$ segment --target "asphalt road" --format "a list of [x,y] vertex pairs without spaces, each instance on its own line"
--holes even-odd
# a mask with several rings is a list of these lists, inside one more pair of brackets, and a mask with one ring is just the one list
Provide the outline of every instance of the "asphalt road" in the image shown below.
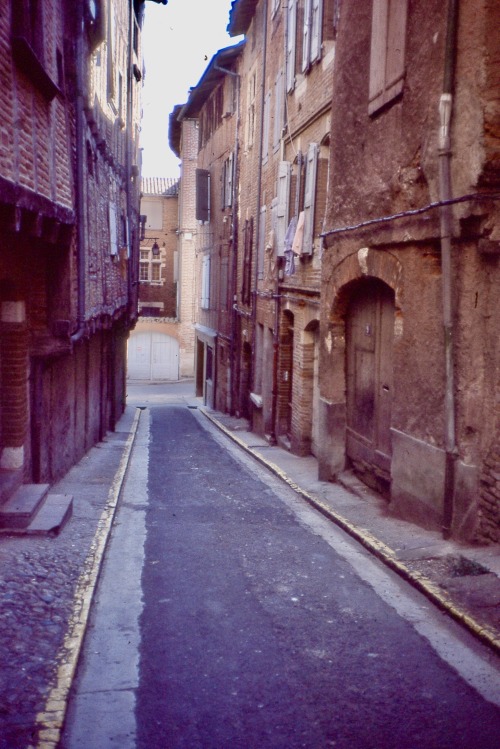
[[121,505],[109,547],[62,742],[63,749],[299,749],[393,749],[486,749],[500,745],[500,693],[498,664],[482,648],[407,585],[293,495],[292,491],[231,446],[195,411],[181,405],[151,406],[143,415]]

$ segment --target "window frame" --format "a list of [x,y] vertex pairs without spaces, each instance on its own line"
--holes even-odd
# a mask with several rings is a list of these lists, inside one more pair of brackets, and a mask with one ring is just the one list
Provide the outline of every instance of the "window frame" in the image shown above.
[[[154,285],[162,285],[163,281],[161,276],[162,260],[160,256],[153,256],[151,247],[141,245],[139,255],[139,279],[140,283],[148,283]],[[146,269],[146,274],[142,273],[144,269]],[[157,279],[153,276],[157,273]],[[154,268],[155,273],[152,272]]]

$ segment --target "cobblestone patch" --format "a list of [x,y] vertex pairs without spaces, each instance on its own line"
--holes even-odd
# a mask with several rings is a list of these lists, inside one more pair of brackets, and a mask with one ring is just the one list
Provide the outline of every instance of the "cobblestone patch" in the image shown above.
[[0,657],[2,665],[0,672],[0,749],[26,748],[34,741],[33,728],[36,715],[43,707],[57,664],[57,654],[62,644],[71,612],[74,592],[89,545],[84,537],[80,536],[78,548],[74,534],[63,532],[63,536],[56,538],[30,539],[3,539],[0,554]]

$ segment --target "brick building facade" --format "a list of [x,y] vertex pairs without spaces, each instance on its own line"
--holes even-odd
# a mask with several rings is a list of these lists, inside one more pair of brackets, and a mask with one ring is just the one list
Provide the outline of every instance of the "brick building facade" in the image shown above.
[[[313,453],[318,459],[320,478],[333,480],[348,468],[387,497],[389,511],[460,538],[499,541],[499,348],[497,331],[500,245],[498,195],[500,142],[498,92],[499,8],[492,0],[438,3],[417,7],[404,0],[361,3],[350,0],[235,0],[231,6],[228,31],[246,37],[230,70],[214,58],[186,105],[199,130],[198,169],[209,179],[211,204],[216,212],[197,231],[211,241],[198,243],[203,346],[226,348],[213,370],[212,395],[200,376],[208,404],[249,418],[255,431],[299,454]],[[230,327],[224,327],[220,294],[207,306],[203,292],[207,270],[221,287],[225,263],[234,268]],[[215,121],[207,141],[204,117],[233,80],[238,82],[237,110]],[[234,203],[224,225],[223,178],[225,161],[231,148]],[[217,55],[235,54],[233,46]]]
[[4,79],[0,95],[0,368],[1,383],[0,464],[3,503],[21,482],[52,482],[66,472],[107,430],[113,428],[125,405],[126,338],[136,319],[139,239],[139,168],[138,135],[142,70],[140,38],[144,2],[121,0],[65,3],[60,0],[6,2],[0,21],[0,52]]

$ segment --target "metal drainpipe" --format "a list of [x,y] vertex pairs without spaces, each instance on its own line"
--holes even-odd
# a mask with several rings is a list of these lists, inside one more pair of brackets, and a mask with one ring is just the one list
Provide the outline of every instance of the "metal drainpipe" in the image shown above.
[[131,221],[133,213],[131,194],[132,186],[132,156],[131,152],[134,134],[132,133],[133,121],[133,57],[134,25],[135,21],[134,0],[129,1],[129,40],[127,62],[127,105],[126,128],[126,146],[125,150],[126,158],[125,168],[126,182],[126,199],[128,238],[128,270],[127,274],[128,308],[128,324],[131,319],[135,319],[137,310],[132,308],[132,302],[134,301],[135,289],[134,279],[132,273],[135,261],[135,234],[132,230]]
[[[279,262],[276,258],[276,276],[274,296],[275,305],[274,316],[273,345],[273,374],[272,397],[271,426],[270,444],[277,445],[277,424],[276,426],[278,407],[279,346],[280,332],[280,307],[279,280]],[[283,78],[284,93],[283,104],[284,113],[286,118],[286,98],[288,94],[287,87],[288,74],[287,65],[288,14],[288,4],[285,10],[284,50],[284,56],[285,64]],[[281,140],[282,158],[284,158],[284,154],[283,137]],[[293,351],[292,353],[292,363],[293,361]]]
[[[442,532],[444,538],[449,538],[451,534],[455,496],[455,470],[458,453],[456,442],[454,376],[454,348],[451,251],[452,229],[452,209],[450,205],[443,205],[440,210],[440,230],[442,274],[443,320],[445,351],[445,402],[444,406],[445,424],[445,464],[443,525]],[[458,0],[449,0],[448,10],[444,68],[443,88],[439,105],[440,121],[439,144],[439,178],[440,200],[447,201],[452,198],[451,177],[451,127],[456,55],[456,42],[458,15]]]
[[77,309],[77,328],[70,338],[72,344],[76,343],[83,337],[85,330],[85,298],[86,294],[85,261],[85,239],[86,235],[85,204],[85,176],[84,172],[85,156],[85,134],[83,121],[84,117],[84,63],[83,44],[84,22],[84,5],[83,0],[78,0],[77,10],[76,57],[76,94],[75,109],[76,121],[75,125],[76,143],[76,193],[77,249],[78,296]]
[[239,222],[238,221],[238,208],[239,148],[239,137],[241,120],[240,101],[241,76],[235,72],[215,64],[213,68],[233,77],[236,83],[236,117],[235,140],[233,160],[232,209],[232,222],[231,239],[232,253],[231,314],[230,359],[230,377],[229,390],[230,398],[229,411],[232,416],[235,411],[236,396],[235,391],[236,351],[235,340],[237,324],[237,313],[236,309],[237,297],[237,264],[238,256],[237,251]]
[[263,52],[262,75],[261,100],[260,133],[260,140],[258,169],[257,180],[257,210],[255,230],[255,235],[257,240],[255,244],[256,250],[253,298],[252,313],[252,357],[251,362],[253,369],[251,377],[252,387],[255,387],[255,356],[256,336],[257,314],[257,296],[259,272],[259,243],[261,214],[261,189],[262,181],[263,133],[264,115],[265,95],[266,63],[267,40],[268,26],[268,0],[264,0],[263,37]]

